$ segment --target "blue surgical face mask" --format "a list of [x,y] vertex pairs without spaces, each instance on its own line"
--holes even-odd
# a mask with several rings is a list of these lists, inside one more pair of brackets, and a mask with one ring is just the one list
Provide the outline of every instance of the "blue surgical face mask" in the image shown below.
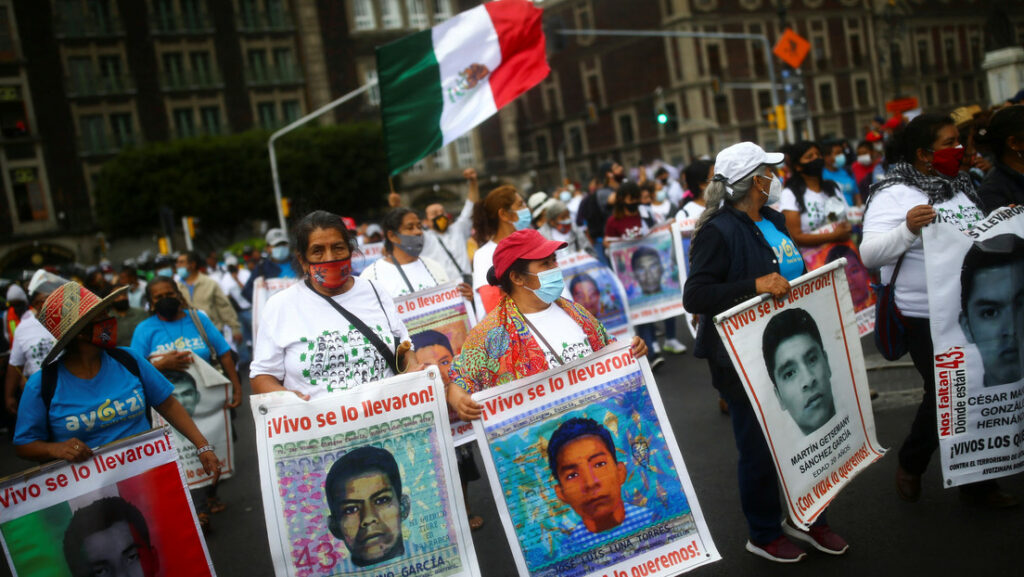
[[175,271],[170,267],[166,267],[162,268],[156,270],[156,275],[166,277],[172,277]]
[[532,216],[529,208],[522,208],[516,212],[518,220],[514,224],[515,230],[523,230],[531,227],[532,223]]
[[185,267],[177,267],[176,272],[178,277],[183,279],[188,277],[189,275],[188,269]]
[[570,201],[572,197],[572,193],[568,190],[564,190],[560,192],[559,196],[560,200],[564,203],[566,203]]
[[540,284],[539,289],[530,289],[544,302],[550,304],[554,302],[562,294],[564,287],[564,278],[561,269],[559,267],[538,273],[527,273],[538,277]]
[[846,157],[842,154],[838,154],[835,158],[834,162],[836,169],[841,169],[845,167],[846,163]]
[[665,201],[667,195],[667,191],[663,189],[656,191],[655,196],[655,198],[656,202],[661,203]]
[[288,259],[290,255],[290,251],[288,245],[281,245],[279,246],[275,246],[271,248],[271,256],[274,261],[282,262]]

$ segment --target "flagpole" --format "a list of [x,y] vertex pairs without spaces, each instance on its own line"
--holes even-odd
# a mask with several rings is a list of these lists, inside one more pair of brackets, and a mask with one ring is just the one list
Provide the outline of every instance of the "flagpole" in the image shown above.
[[272,134],[268,142],[268,148],[269,152],[275,198],[279,220],[279,227],[286,233],[288,232],[286,220],[284,215],[275,148],[275,142],[284,135],[300,127],[373,88],[378,84],[378,80],[372,80],[357,89],[352,91],[278,130]]

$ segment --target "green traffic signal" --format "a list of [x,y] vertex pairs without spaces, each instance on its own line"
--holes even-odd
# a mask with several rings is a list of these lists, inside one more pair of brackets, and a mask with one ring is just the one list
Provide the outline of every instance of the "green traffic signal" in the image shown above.
[[669,118],[667,114],[664,112],[659,112],[656,118],[658,123],[663,125],[668,123]]

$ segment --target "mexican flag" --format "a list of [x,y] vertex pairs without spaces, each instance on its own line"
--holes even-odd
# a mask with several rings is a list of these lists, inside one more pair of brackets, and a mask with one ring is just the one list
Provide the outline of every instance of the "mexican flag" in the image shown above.
[[376,52],[384,133],[391,174],[396,174],[464,134],[494,114],[501,108],[545,78],[550,71],[545,56],[545,41],[541,25],[542,12],[526,0],[496,0],[466,11],[431,29],[420,32],[378,48]]

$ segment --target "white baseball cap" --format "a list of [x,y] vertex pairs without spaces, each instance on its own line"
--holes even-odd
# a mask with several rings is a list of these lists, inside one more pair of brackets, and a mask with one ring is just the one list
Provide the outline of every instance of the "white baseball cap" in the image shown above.
[[731,192],[731,187],[744,178],[751,175],[757,168],[763,165],[776,165],[784,161],[785,157],[783,153],[767,153],[759,146],[752,142],[741,142],[728,147],[719,152],[714,162],[715,175],[725,181],[727,187]]
[[283,243],[288,245],[288,235],[281,228],[273,228],[268,230],[265,236],[266,244],[269,248]]

